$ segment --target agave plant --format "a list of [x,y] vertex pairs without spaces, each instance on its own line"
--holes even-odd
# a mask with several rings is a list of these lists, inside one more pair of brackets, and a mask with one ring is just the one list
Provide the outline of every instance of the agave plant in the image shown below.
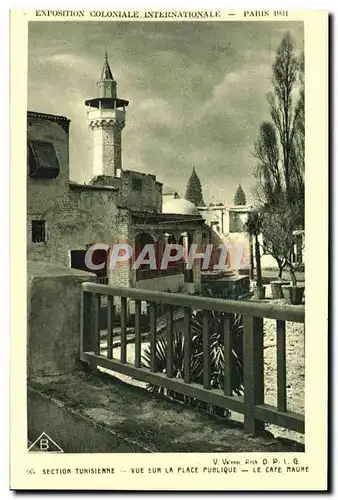
[[[224,340],[224,314],[212,311],[209,320],[210,341],[211,387],[223,389],[224,385],[225,351]],[[232,339],[232,378],[231,382],[233,394],[243,394],[243,331],[242,316],[233,314],[230,324]],[[191,349],[190,370],[192,383],[203,384],[203,311],[196,311],[192,313],[191,326]],[[177,378],[183,378],[184,368],[184,337],[182,328],[179,324],[173,333],[173,376]],[[157,386],[149,385],[148,389],[154,392],[160,393],[177,400],[183,401],[197,407],[222,416],[229,414],[223,410],[177,393]],[[167,338],[159,337],[156,343],[156,366],[158,371],[166,373]],[[142,357],[143,366],[149,367],[151,354],[149,346],[144,351]]]

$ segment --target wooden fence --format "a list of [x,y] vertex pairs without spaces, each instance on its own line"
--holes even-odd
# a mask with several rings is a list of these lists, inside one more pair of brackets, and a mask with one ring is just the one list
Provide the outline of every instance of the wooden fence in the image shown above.
[[[80,359],[85,362],[121,373],[134,378],[219,407],[243,414],[245,431],[253,435],[264,428],[266,422],[299,432],[304,434],[304,415],[288,411],[287,404],[286,375],[286,321],[304,323],[304,307],[261,303],[250,301],[237,301],[125,288],[116,288],[93,283],[83,283],[81,325]],[[276,321],[277,347],[277,408],[264,403],[263,321],[265,317]],[[210,356],[210,326],[209,317],[210,311],[224,313],[223,331],[225,362],[224,385],[223,389],[215,389],[210,386],[211,371]],[[243,315],[243,343],[244,397],[233,394],[231,385],[232,375],[232,338],[230,324],[230,319],[233,314]],[[197,384],[191,380],[191,325],[192,311],[203,311],[203,384]],[[184,373],[182,378],[173,378],[173,308],[184,308]],[[166,373],[157,372],[156,364],[156,344],[157,340],[156,317],[157,304],[166,305],[167,314],[167,336]],[[141,301],[148,303],[150,308],[149,321],[150,367],[146,368],[141,365],[141,331],[140,327]],[[132,364],[127,362],[127,300],[135,301],[135,359]],[[108,332],[106,353],[101,347],[99,320],[99,312],[101,296],[108,296],[107,318]],[[121,338],[119,359],[113,358],[113,328],[115,311],[114,298],[118,298],[120,313],[120,334]]]

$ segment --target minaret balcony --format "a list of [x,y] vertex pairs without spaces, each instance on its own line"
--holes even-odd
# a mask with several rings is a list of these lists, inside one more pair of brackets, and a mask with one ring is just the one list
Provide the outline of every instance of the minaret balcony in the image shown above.
[[116,109],[99,109],[93,108],[88,110],[88,118],[90,121],[95,120],[103,120],[124,121],[125,119],[125,112],[124,110]]
[[90,99],[85,101],[85,105],[91,107],[95,108],[112,109],[120,108],[124,109],[128,106],[129,102],[129,101],[122,99],[116,98],[116,99],[105,97],[96,97],[98,98]]

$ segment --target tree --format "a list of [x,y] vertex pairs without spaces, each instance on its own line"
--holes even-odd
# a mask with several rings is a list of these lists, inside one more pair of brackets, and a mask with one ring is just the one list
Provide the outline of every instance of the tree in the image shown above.
[[260,133],[258,138],[254,145],[254,156],[259,161],[254,171],[254,176],[256,180],[256,189],[255,196],[260,203],[271,205],[276,203],[282,194],[282,177],[279,166],[279,154],[276,130],[273,124],[269,122],[263,122],[260,128]]
[[304,80],[304,54],[302,54],[299,61],[299,69],[300,95],[297,103],[295,129],[293,146],[291,152],[291,163],[290,182],[291,200],[293,204],[295,228],[300,229],[304,228],[304,210],[305,188],[304,178],[305,172],[305,103]]
[[244,191],[241,186],[240,183],[234,195],[234,205],[246,205],[246,197]]
[[276,58],[272,68],[273,72],[273,92],[268,94],[268,101],[270,105],[270,114],[272,121],[266,121],[261,124],[259,136],[254,145],[254,155],[258,162],[253,173],[256,180],[254,196],[260,202],[261,228],[268,251],[277,261],[280,278],[285,265],[289,268],[294,284],[295,280],[294,270],[290,259],[294,240],[293,231],[304,227],[304,159],[305,133],[304,110],[305,101],[304,86],[304,56],[298,59],[295,54],[292,40],[289,34],[286,34],[277,50]]
[[273,256],[277,262],[279,270],[279,274],[278,277],[281,278],[284,267],[289,269],[293,285],[296,286],[296,281],[295,270],[291,258],[294,246],[293,225],[293,209],[285,199],[280,201],[278,205],[266,207],[264,212],[261,216],[261,223],[260,227],[265,243],[266,252]]
[[282,156],[282,168],[287,198],[288,202],[292,202],[292,172],[295,137],[301,111],[301,107],[296,99],[296,93],[299,82],[299,75],[300,63],[294,52],[294,46],[290,34],[287,32],[277,50],[276,59],[273,65],[273,76],[272,81],[274,92],[268,94],[268,101],[270,105],[270,114],[273,122],[278,132],[281,146]]
[[202,189],[200,180],[195,170],[195,168],[194,167],[188,181],[186,190],[185,199],[193,203],[197,206],[205,206],[203,199]]
[[245,224],[245,230],[249,233],[250,239],[254,238],[255,244],[256,274],[257,272],[257,287],[261,288],[263,284],[262,282],[261,259],[259,238],[258,238],[261,231],[261,222],[262,224],[261,216],[257,209],[249,212],[247,221]]

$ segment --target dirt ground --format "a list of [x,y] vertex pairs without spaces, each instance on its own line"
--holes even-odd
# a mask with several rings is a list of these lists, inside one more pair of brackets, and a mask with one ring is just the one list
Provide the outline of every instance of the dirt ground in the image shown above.
[[[259,453],[300,452],[304,451],[303,446],[297,443],[274,438],[267,431],[254,438],[244,434],[242,426],[231,422],[226,423],[222,420],[182,404],[159,397],[155,397],[142,389],[122,382],[116,378],[90,370],[57,377],[43,377],[32,382],[30,388],[44,396],[50,396],[55,404],[62,408],[66,407],[76,418],[76,422],[80,423],[79,431],[85,439],[91,429],[97,432],[98,428],[114,435],[115,445],[109,452],[130,453],[213,453],[217,452],[226,453]],[[95,439],[90,443],[83,446],[94,446],[96,453],[108,452],[103,438],[100,443]],[[73,453],[65,437],[64,451]],[[61,432],[66,436],[68,435],[61,422]]]

